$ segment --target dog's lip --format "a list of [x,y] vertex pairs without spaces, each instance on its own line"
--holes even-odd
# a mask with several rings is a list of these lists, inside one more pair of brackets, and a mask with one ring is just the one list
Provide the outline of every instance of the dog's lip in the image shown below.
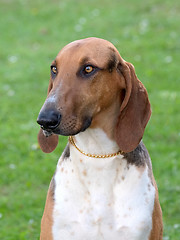
[[50,128],[46,128],[42,125],[40,125],[41,129],[50,133],[56,131],[58,128],[60,124],[56,125],[55,127],[51,126],[53,127],[50,126]]
[[83,132],[90,126],[92,121],[92,117],[87,117],[84,121],[84,123],[81,128],[82,129],[72,129],[68,131],[68,129],[64,130],[60,129],[59,126],[60,124],[53,129],[49,129],[49,128],[47,129],[42,126],[41,127],[45,136],[48,137],[52,135],[53,134],[66,136],[70,136],[75,135],[81,132]]

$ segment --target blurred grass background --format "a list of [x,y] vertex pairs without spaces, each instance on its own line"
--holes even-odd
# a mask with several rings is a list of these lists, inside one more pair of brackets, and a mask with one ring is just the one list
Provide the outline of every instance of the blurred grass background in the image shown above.
[[180,240],[180,175],[179,171],[180,163],[180,69],[179,65],[180,47],[180,6],[178,0],[131,0],[127,1],[113,0],[76,0],[0,0],[0,239],[7,240],[39,239],[40,221],[43,211],[48,185],[55,169],[58,158],[66,143],[67,139],[61,136],[59,147],[49,155],[42,153],[37,147],[37,135],[39,128],[36,123],[38,113],[46,96],[51,62],[63,46],[74,40],[91,36],[101,37],[110,41],[117,47],[124,59],[134,64],[138,76],[147,88],[152,106],[152,116],[145,133],[144,141],[151,155],[155,177],[158,185],[161,205],[163,210],[164,228],[164,240]]

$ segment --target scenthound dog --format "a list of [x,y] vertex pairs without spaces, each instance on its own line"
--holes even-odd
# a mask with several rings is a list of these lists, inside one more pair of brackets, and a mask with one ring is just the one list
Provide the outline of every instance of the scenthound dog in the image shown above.
[[58,141],[58,135],[69,136],[69,141],[57,164],[57,168],[49,187],[45,208],[41,223],[41,240],[156,240],[162,240],[162,213],[158,198],[158,191],[153,175],[150,157],[142,141],[144,130],[151,114],[151,110],[146,89],[136,76],[133,65],[123,60],[116,48],[108,41],[96,38],[88,38],[71,42],[61,50],[51,65],[51,75],[48,90],[48,95],[40,111],[37,121],[41,127],[38,138],[41,149],[48,153],[56,148]]

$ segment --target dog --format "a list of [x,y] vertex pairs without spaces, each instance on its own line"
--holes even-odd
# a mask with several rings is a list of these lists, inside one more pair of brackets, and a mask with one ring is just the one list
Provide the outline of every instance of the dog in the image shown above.
[[37,122],[41,126],[38,137],[39,144],[43,152],[50,153],[55,149],[58,143],[58,135],[69,136],[69,141],[63,153],[58,162],[56,171],[51,181],[47,196],[44,213],[42,218],[40,240],[47,240],[131,240],[162,240],[163,230],[162,213],[158,197],[158,191],[152,170],[151,160],[145,146],[142,141],[143,134],[151,114],[151,108],[146,89],[136,76],[133,65],[123,60],[118,51],[111,43],[103,39],[95,38],[89,38],[75,41],[65,46],[59,53],[51,65],[51,74],[46,101],[40,111]]

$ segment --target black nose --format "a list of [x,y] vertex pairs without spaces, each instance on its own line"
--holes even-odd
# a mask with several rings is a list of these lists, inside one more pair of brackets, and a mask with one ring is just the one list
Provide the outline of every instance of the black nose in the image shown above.
[[52,110],[45,110],[41,112],[40,113],[38,117],[37,122],[41,127],[42,128],[45,130],[52,130],[56,128],[60,123],[61,118],[61,114],[60,113],[56,111],[51,109]]

